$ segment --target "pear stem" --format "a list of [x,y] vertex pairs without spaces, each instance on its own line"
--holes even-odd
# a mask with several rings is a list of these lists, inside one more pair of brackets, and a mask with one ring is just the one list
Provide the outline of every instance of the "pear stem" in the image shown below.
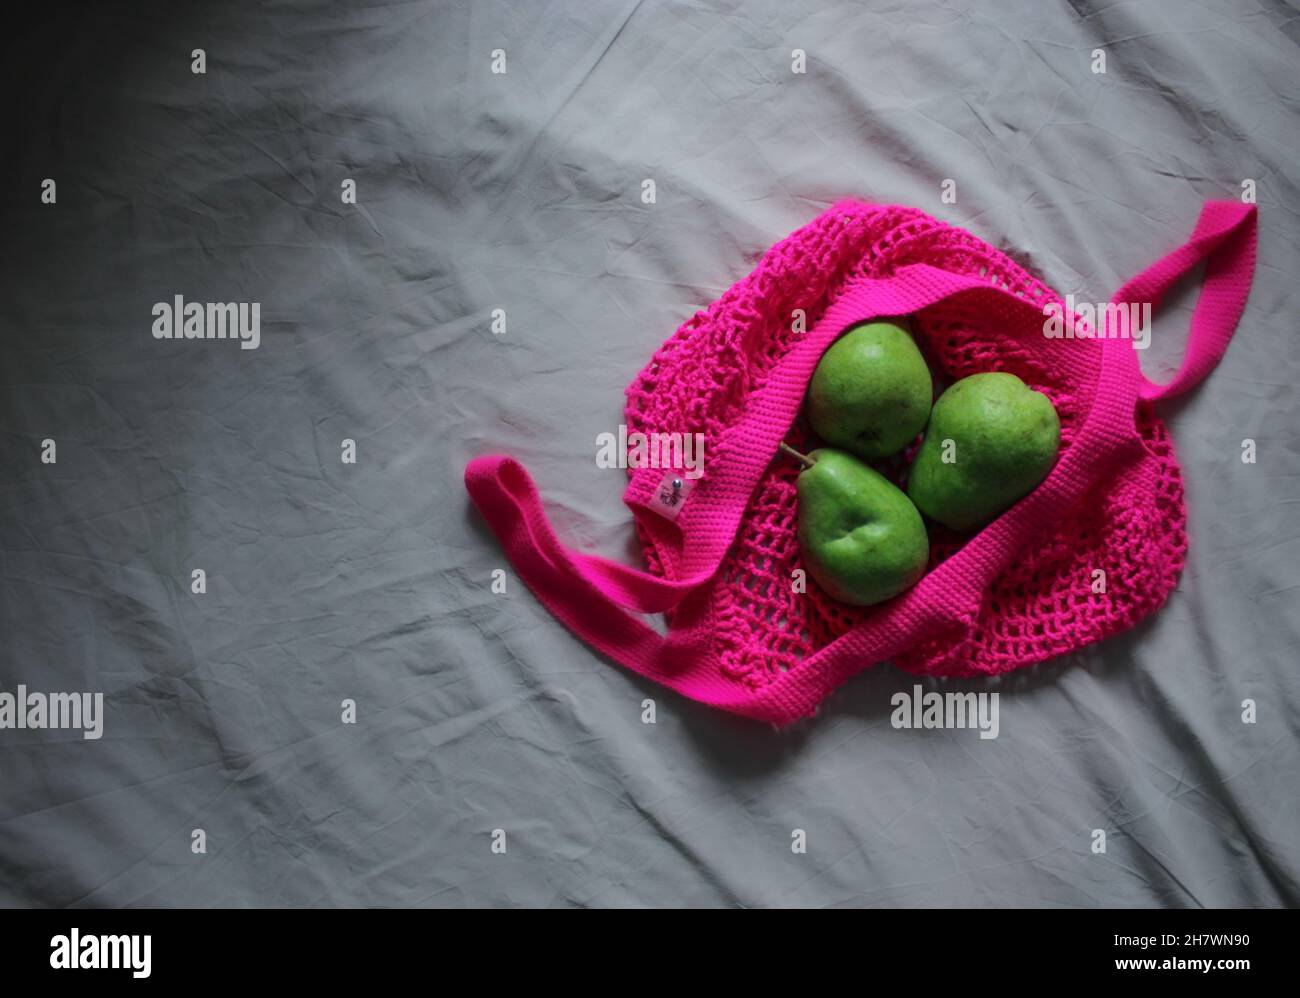
[[816,462],[813,459],[789,446],[786,443],[782,442],[777,446],[781,452],[799,462],[805,469],[812,468]]

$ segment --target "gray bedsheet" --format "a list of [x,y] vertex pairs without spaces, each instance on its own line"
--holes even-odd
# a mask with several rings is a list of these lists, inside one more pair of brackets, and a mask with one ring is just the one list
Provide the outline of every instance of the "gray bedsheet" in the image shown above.
[[[103,738],[62,730],[0,730],[0,903],[7,905],[507,905],[1280,906],[1300,901],[1300,667],[1296,308],[1300,66],[1296,11],[1277,0],[1254,3],[585,3],[143,4],[45,18],[8,38],[4,263],[0,301],[0,688],[104,693]],[[893,729],[889,698],[913,679],[884,665],[850,682],[811,720],[780,732],[700,707],[613,667],[563,630],[508,571],[505,595],[490,587],[505,558],[463,492],[463,465],[480,452],[509,451],[530,467],[567,542],[631,562],[637,559],[620,471],[595,467],[596,436],[620,423],[625,385],[677,325],[750,270],[762,250],[842,196],[909,203],[972,229],[1062,291],[1093,302],[1188,236],[1204,198],[1235,197],[1254,180],[1262,218],[1256,285],[1223,365],[1197,393],[1165,410],[1187,476],[1192,554],[1180,586],[1163,612],[1126,636],[999,682],[948,687],[1001,692],[1000,735]],[[261,303],[261,344],[154,339],[152,308],[175,298]],[[1144,367],[1159,378],[1178,363],[1193,292],[1160,313]],[[644,698],[657,700],[657,724],[640,723]],[[43,179],[57,180],[57,203],[40,202]],[[957,203],[940,202],[943,180],[956,180]]]

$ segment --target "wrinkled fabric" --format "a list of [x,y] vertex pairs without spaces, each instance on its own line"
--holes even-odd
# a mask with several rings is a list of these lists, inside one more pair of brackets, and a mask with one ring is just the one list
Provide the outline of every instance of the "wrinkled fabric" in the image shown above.
[[[104,692],[102,739],[65,731],[0,731],[0,903],[7,905],[873,905],[1196,906],[1300,904],[1297,475],[1294,279],[1297,272],[1297,24],[1283,4],[834,5],[757,0],[715,4],[413,3],[365,6],[148,3],[47,19],[13,36],[2,68],[9,91],[0,330],[0,687]],[[927,681],[925,689],[1000,692],[1000,735],[893,728],[891,698],[916,680],[885,665],[851,680],[812,720],[781,732],[699,707],[596,659],[525,592],[463,492],[461,470],[478,453],[524,456],[567,542],[631,563],[637,558],[621,470],[596,467],[597,435],[618,430],[625,386],[679,324],[750,270],[763,249],[843,196],[915,205],[989,240],[1061,293],[1096,302],[1188,234],[1204,199],[1240,196],[1245,179],[1258,188],[1260,265],[1238,333],[1217,371],[1190,397],[1164,409],[1187,483],[1190,560],[1169,605],[1131,633],[1002,681]],[[188,300],[261,302],[261,345],[155,340],[150,308],[179,294]],[[1193,298],[1185,294],[1160,312],[1143,368],[1163,382],[1180,358]],[[57,204],[39,201],[42,179],[57,180]],[[57,465],[40,463],[42,440],[57,441]],[[207,594],[189,591],[194,568],[207,572]],[[193,49],[206,50],[207,74],[190,72]]]

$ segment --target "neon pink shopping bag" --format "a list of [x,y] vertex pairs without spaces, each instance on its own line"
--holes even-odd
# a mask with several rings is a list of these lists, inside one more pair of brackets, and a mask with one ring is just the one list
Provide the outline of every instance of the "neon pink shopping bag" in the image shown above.
[[[510,456],[480,456],[466,468],[466,486],[519,575],[557,619],[608,657],[695,700],[779,725],[810,714],[830,691],[862,668],[887,660],[912,673],[952,676],[993,675],[1046,660],[1122,631],[1163,605],[1176,583],[1188,550],[1182,474],[1154,403],[1192,388],[1217,365],[1241,315],[1254,274],[1256,208],[1232,201],[1207,202],[1191,239],[1118,290],[1115,305],[1157,304],[1172,285],[1202,261],[1206,267],[1182,368],[1166,386],[1145,379],[1131,340],[1108,308],[1095,330],[1066,310],[1061,298],[981,239],[911,208],[843,201],[771,248],[750,275],[680,327],[627,389],[628,433],[705,435],[704,473],[680,499],[664,495],[664,468],[634,468],[623,500],[632,510],[648,571],[568,549],[555,538],[530,475]],[[1009,371],[1051,399],[1061,419],[1061,446],[1056,466],[1041,485],[977,534],[964,538],[932,524],[930,569],[914,588],[882,605],[859,609],[836,602],[809,580],[801,593],[794,463],[778,457],[778,443],[807,446],[799,415],[805,389],[820,356],[843,330],[868,318],[907,315],[939,383],[984,371]],[[1066,313],[1067,336],[1045,336],[1045,305]],[[666,638],[637,617],[665,613]],[[807,315],[806,332],[791,316]]]

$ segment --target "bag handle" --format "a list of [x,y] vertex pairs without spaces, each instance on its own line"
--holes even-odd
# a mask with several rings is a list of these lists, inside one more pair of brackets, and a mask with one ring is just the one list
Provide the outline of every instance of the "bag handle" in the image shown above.
[[1242,313],[1253,278],[1257,244],[1257,207],[1235,201],[1206,201],[1192,235],[1186,243],[1126,282],[1111,299],[1116,304],[1150,303],[1154,311],[1170,288],[1200,262],[1205,261],[1204,281],[1193,312],[1187,348],[1179,370],[1169,382],[1161,386],[1142,376],[1138,397],[1150,401],[1174,397],[1194,387],[1208,375],[1222,358]]
[[712,576],[712,570],[674,581],[594,555],[589,555],[566,548],[558,539],[547,518],[538,491],[530,475],[518,461],[506,455],[488,455],[473,459],[465,470],[465,483],[469,494],[499,538],[512,564],[532,567],[535,571],[565,572],[596,593],[603,601],[649,613],[671,609],[691,590]]
[[523,467],[510,457],[495,455],[473,459],[465,471],[466,488],[492,528],[516,572],[541,603],[571,631],[599,651],[630,670],[705,704],[780,725],[811,713],[824,694],[824,675],[838,683],[857,669],[845,667],[846,657],[857,657],[865,664],[885,660],[909,645],[943,617],[932,601],[916,593],[895,603],[871,628],[857,627],[778,682],[754,691],[741,688],[715,671],[698,654],[702,636],[696,627],[661,635],[618,604],[612,595],[610,580],[592,571],[590,557],[574,554],[559,543],[545,517],[536,487]]
[[614,584],[603,579],[589,557],[568,551],[557,539],[545,515],[536,487],[525,469],[514,458],[490,454],[471,460],[464,475],[467,490],[498,538],[510,563],[533,593],[558,619],[594,646],[637,671],[651,676],[663,637],[616,605],[612,592]]

